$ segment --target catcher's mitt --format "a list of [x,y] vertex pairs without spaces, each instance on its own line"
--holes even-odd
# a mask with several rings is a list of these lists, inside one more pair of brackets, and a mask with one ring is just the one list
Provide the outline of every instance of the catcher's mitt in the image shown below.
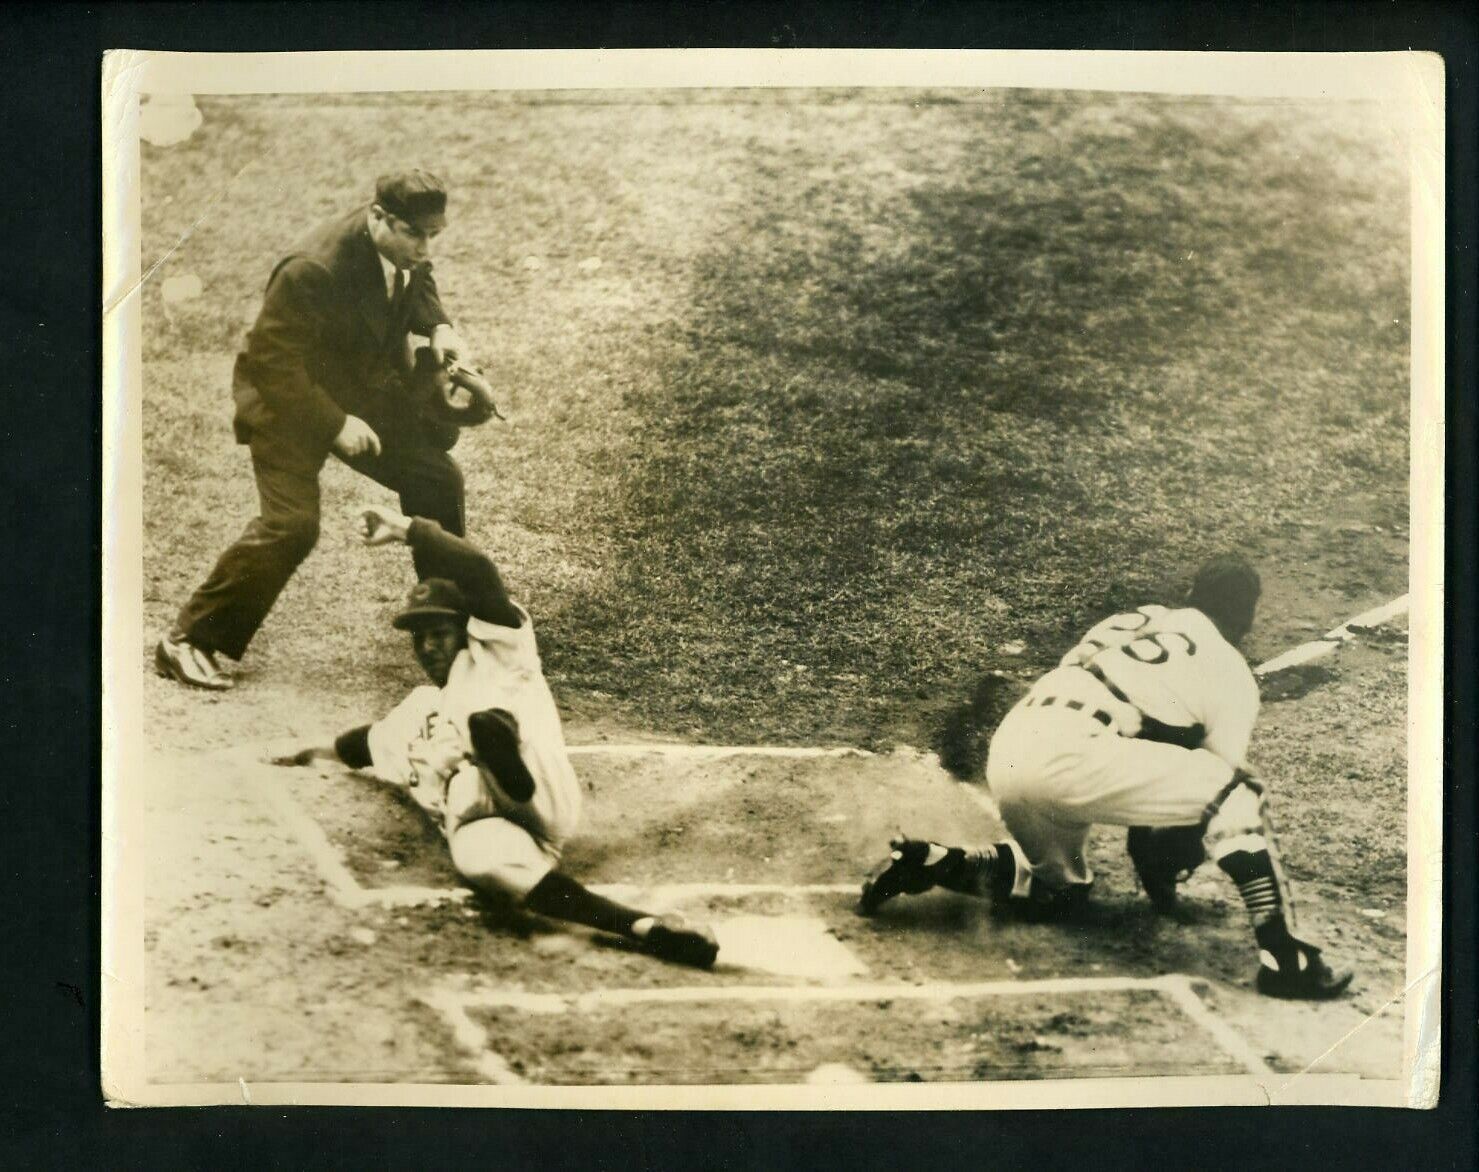
[[494,417],[503,419],[497,408],[491,386],[480,372],[454,361],[443,365],[437,363],[428,347],[416,352],[412,377],[412,392],[423,414],[433,423],[456,428],[479,425]]

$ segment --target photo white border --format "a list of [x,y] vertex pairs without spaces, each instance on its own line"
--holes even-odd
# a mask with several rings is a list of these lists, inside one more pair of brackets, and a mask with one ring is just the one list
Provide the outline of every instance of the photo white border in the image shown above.
[[[1440,1057],[1442,858],[1445,98],[1443,62],[1436,54],[1222,53],[1088,51],[742,50],[437,51],[192,54],[112,50],[103,63],[103,541],[102,1063],[104,1093],[114,1105],[282,1104],[444,1105],[626,1109],[951,1109],[1320,1103],[1428,1107],[1437,1103]],[[1276,1097],[1252,1078],[1101,1078],[1039,1082],[898,1086],[562,1087],[476,1087],[406,1084],[165,1084],[148,1082],[143,1057],[143,818],[126,780],[142,771],[143,711],[137,676],[142,659],[142,485],[138,103],[139,95],[512,90],[724,89],[743,88],[1032,88],[1304,99],[1370,99],[1412,145],[1412,356],[1407,973],[1403,1079],[1386,1082],[1331,1075],[1294,1076]]]

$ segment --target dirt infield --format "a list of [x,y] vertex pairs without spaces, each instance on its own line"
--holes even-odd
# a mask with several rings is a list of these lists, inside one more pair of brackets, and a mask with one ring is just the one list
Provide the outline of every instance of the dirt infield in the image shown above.
[[[1404,896],[1397,849],[1381,831],[1401,810],[1400,762],[1389,731],[1400,710],[1405,645],[1399,627],[1338,652],[1323,683],[1299,699],[1269,705],[1259,757],[1279,766],[1280,823],[1302,915],[1359,974],[1350,1001],[1321,1007],[1273,1004],[1249,991],[1253,962],[1243,910],[1210,867],[1192,881],[1185,924],[1158,920],[1138,892],[1117,835],[1096,834],[1091,859],[1099,875],[1092,907],[1071,924],[1027,925],[996,921],[984,905],[942,892],[891,906],[872,921],[854,916],[852,887],[898,825],[917,835],[983,840],[998,829],[981,800],[919,753],[791,759],[735,755],[709,760],[639,752],[577,756],[588,794],[588,826],[565,860],[575,875],[665,907],[760,934],[741,964],[722,956],[712,974],[667,967],[591,936],[479,905],[458,888],[438,836],[395,793],[336,767],[290,770],[264,764],[265,748],[155,755],[149,771],[149,948],[150,1073],[154,1080],[662,1083],[955,1080],[1246,1072],[1246,1055],[1284,1077],[1307,1069],[1393,1078],[1400,1056]],[[851,971],[792,976],[774,950],[809,940],[839,945]],[[1232,1054],[1155,980],[1183,973],[1195,997],[1247,1047]],[[1336,842],[1318,812],[1336,791],[1371,820],[1343,819]],[[1312,729],[1353,730],[1341,749],[1312,748]],[[600,1003],[627,990],[674,998],[624,1007]],[[1334,866],[1344,841],[1362,843],[1362,859]],[[993,981],[1040,993],[972,992]],[[1074,979],[1127,983],[1075,992]],[[820,1005],[801,999],[820,987],[838,995]]]

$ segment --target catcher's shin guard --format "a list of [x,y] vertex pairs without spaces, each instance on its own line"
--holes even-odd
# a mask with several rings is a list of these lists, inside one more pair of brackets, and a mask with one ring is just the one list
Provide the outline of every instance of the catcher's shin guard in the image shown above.
[[1207,811],[1208,839],[1219,866],[1237,887],[1252,922],[1262,961],[1256,979],[1257,990],[1271,997],[1322,1001],[1341,995],[1354,977],[1349,970],[1333,971],[1321,957],[1320,949],[1297,937],[1292,892],[1279,862],[1272,821],[1262,786],[1246,770],[1238,769]]
[[1332,970],[1321,957],[1321,949],[1295,937],[1290,930],[1281,877],[1267,846],[1260,849],[1237,849],[1226,854],[1217,861],[1236,885],[1249,913],[1260,952],[1260,966],[1256,980],[1257,989],[1266,995],[1285,999],[1326,1000],[1340,995],[1354,978],[1351,970]]
[[891,853],[865,878],[857,907],[859,915],[871,915],[884,903],[900,894],[920,894],[937,887],[975,896],[988,895],[994,876],[1003,872],[1010,876],[1013,870],[1009,847],[1004,844],[970,852],[958,847],[948,848],[935,843],[919,840],[898,839],[891,842]]

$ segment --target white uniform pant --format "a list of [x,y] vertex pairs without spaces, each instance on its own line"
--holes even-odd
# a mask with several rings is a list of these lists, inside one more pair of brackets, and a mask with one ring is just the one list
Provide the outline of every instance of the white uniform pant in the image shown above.
[[[444,830],[454,866],[464,879],[478,889],[520,901],[559,863],[564,834],[557,839],[540,832],[544,824],[520,825],[512,811],[501,810],[477,767],[467,765],[451,778],[446,795]],[[573,834],[574,824],[562,829]]]
[[[1197,824],[1233,776],[1233,767],[1209,751],[1123,737],[1083,710],[1019,706],[1008,714],[992,738],[985,777],[1008,830],[1018,846],[1014,896],[1031,896],[1034,880],[1052,891],[1093,882],[1084,853],[1089,828],[1096,823],[1130,826],[1166,827]],[[1209,826],[1208,837],[1230,846],[1247,836],[1263,833],[1260,797],[1241,785],[1229,793]]]

